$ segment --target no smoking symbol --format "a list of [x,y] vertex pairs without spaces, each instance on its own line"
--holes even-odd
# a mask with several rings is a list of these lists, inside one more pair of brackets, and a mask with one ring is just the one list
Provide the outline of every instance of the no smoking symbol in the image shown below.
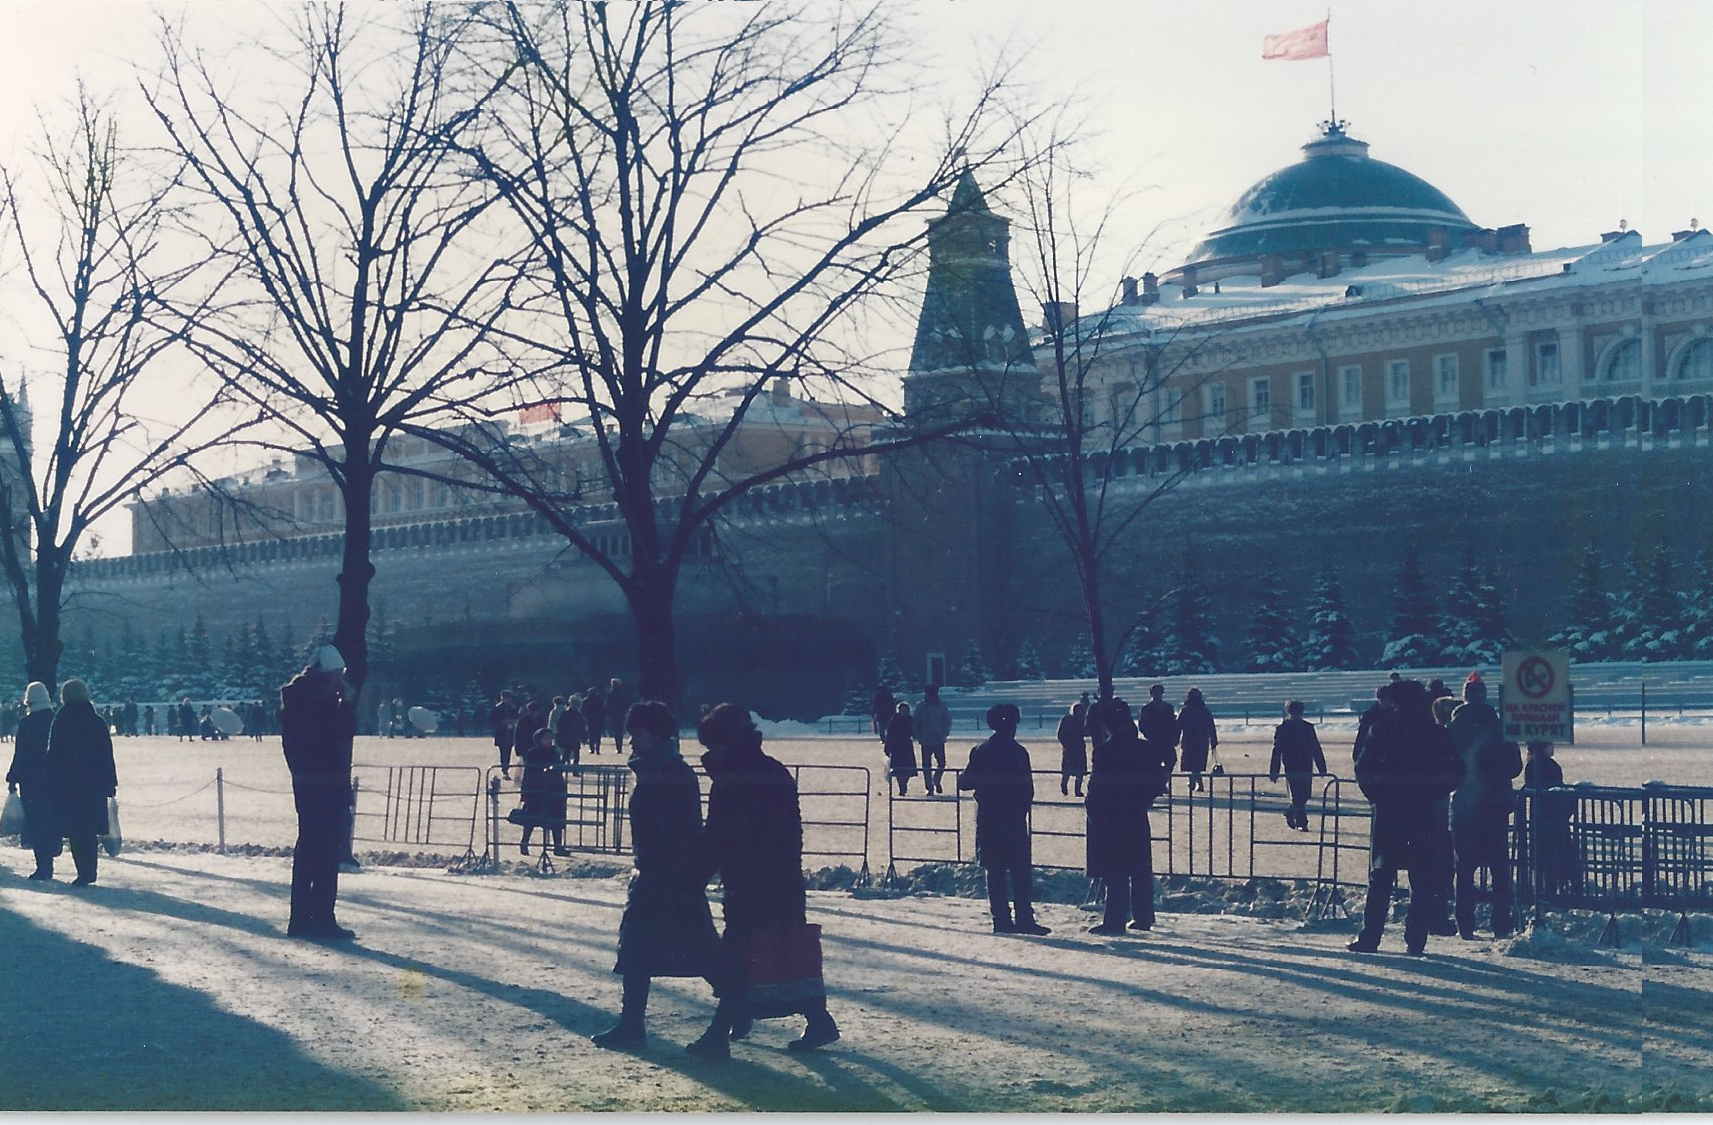
[[1543,658],[1537,656],[1528,658],[1519,665],[1516,675],[1517,686],[1528,698],[1539,699],[1551,692],[1555,682],[1555,677],[1551,664]]

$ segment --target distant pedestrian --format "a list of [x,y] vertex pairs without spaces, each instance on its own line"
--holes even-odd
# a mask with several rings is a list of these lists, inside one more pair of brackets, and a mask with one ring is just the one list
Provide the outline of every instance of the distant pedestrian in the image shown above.
[[584,692],[582,709],[587,727],[588,744],[592,754],[600,755],[602,738],[607,725],[607,715],[604,697],[599,686],[592,686]]
[[[1538,834],[1534,849],[1536,893],[1551,898],[1568,884],[1575,867],[1575,847],[1570,827],[1576,804],[1575,796],[1555,791],[1565,785],[1563,769],[1555,759],[1553,743],[1545,742],[1528,742],[1522,783],[1532,807],[1532,815],[1526,819],[1519,812],[1519,825]],[[1519,805],[1523,809],[1530,809],[1531,805]]]
[[1068,796],[1070,783],[1074,780],[1076,797],[1082,797],[1084,781],[1088,769],[1085,726],[1087,703],[1077,701],[1059,721],[1056,732],[1056,738],[1061,748],[1060,772],[1061,776],[1061,794]]
[[61,854],[63,835],[58,826],[55,798],[48,759],[49,736],[55,715],[49,690],[42,682],[32,682],[26,687],[24,703],[27,712],[18,722],[15,733],[14,755],[6,776],[8,791],[19,793],[25,812],[25,824],[20,843],[34,853],[35,868],[29,878],[33,880],[51,880],[53,872],[54,859]]
[[1181,755],[1180,769],[1189,775],[1189,788],[1193,791],[1203,790],[1202,774],[1206,771],[1210,755],[1217,749],[1218,737],[1214,719],[1199,688],[1189,688],[1183,706],[1177,717]]
[[889,688],[882,686],[875,693],[871,702],[871,726],[876,736],[884,743],[891,720],[896,713],[896,700]]
[[1122,699],[1112,698],[1092,704],[1087,715],[1091,744],[1091,768],[1085,805],[1087,820],[1087,874],[1106,884],[1106,907],[1102,922],[1089,928],[1089,932],[1106,935],[1123,934],[1127,926],[1140,932],[1151,929],[1155,921],[1151,826],[1147,815],[1149,806],[1165,791],[1176,756],[1170,743],[1152,742],[1140,737],[1129,707]]
[[1148,742],[1176,748],[1178,742],[1179,732],[1178,721],[1170,704],[1164,700],[1164,685],[1156,683],[1149,687],[1150,701],[1141,707],[1135,718],[1135,723],[1142,738]]
[[185,696],[178,708],[179,724],[179,733],[182,739],[191,740],[195,738],[198,732],[198,719],[194,706],[189,698]]
[[636,776],[627,808],[635,870],[619,927],[617,960],[614,969],[623,979],[623,1005],[616,1025],[591,1037],[596,1046],[613,1049],[640,1047],[646,1040],[645,1016],[652,977],[708,977],[715,972],[718,939],[706,896],[700,788],[695,772],[679,754],[676,719],[662,702],[646,701],[632,705],[625,724],[633,748],[627,763]]
[[1044,935],[1051,931],[1036,920],[1032,908],[1032,862],[1029,817],[1033,796],[1033,779],[1028,751],[1014,738],[1021,715],[1014,704],[999,704],[989,708],[985,721],[994,734],[972,750],[967,768],[959,775],[957,788],[973,790],[976,801],[976,860],[985,870],[994,933]]
[[627,713],[633,699],[630,691],[621,678],[615,677],[610,680],[605,699],[605,710],[608,726],[613,737],[615,753],[624,754],[624,726]]
[[888,762],[888,773],[897,783],[899,796],[907,796],[907,781],[917,773],[913,737],[913,726],[909,703],[898,702],[891,720],[887,724],[884,742],[884,752]]
[[542,727],[535,732],[530,748],[523,758],[524,771],[520,786],[523,832],[520,847],[521,854],[529,856],[529,845],[533,828],[540,827],[543,832],[543,850],[547,848],[547,839],[551,837],[554,855],[567,856],[571,853],[564,847],[564,832],[567,808],[567,784],[563,772],[559,769],[560,759],[554,747],[554,736],[548,728]]
[[143,720],[144,730],[147,736],[154,736],[156,733],[156,715],[154,706],[151,704],[145,706],[143,710]]
[[779,973],[780,964],[768,964],[768,954],[818,952],[819,930],[808,925],[802,863],[802,824],[796,783],[790,770],[762,750],[762,738],[747,710],[724,702],[704,712],[698,722],[698,740],[708,749],[701,759],[711,781],[702,855],[704,880],[719,875],[723,889],[723,930],[714,983],[719,1002],[708,1030],[686,1050],[708,1060],[728,1058],[730,1039],[746,1036],[753,1019],[803,1014],[808,1021],[803,1035],[786,1046],[797,1054],[827,1045],[841,1036],[828,1011],[823,981],[818,972]]
[[1456,860],[1456,921],[1459,935],[1467,941],[1474,938],[1474,874],[1479,867],[1489,870],[1491,891],[1491,927],[1495,937],[1507,937],[1513,929],[1511,865],[1509,851],[1509,820],[1514,801],[1510,781],[1524,771],[1521,752],[1516,743],[1505,740],[1501,718],[1487,702],[1486,685],[1476,672],[1463,685],[1463,702],[1454,712],[1445,728],[1463,764],[1465,774],[1452,797],[1452,831]]
[[253,701],[249,707],[246,718],[246,731],[251,734],[253,741],[261,741],[266,720],[264,708],[260,701]]
[[580,761],[582,748],[587,735],[587,725],[580,705],[582,699],[573,693],[566,700],[553,727],[556,745],[563,760],[571,767],[576,767]]
[[46,758],[46,774],[53,807],[50,822],[65,839],[77,870],[73,885],[94,884],[97,874],[97,839],[109,831],[107,801],[116,794],[117,781],[110,726],[94,709],[86,682],[73,678],[60,685],[61,707],[50,725]]
[[393,737],[393,706],[391,700],[382,697],[377,707],[377,732],[381,737],[389,739]]
[[1283,772],[1290,795],[1290,806],[1285,815],[1288,827],[1303,831],[1308,831],[1307,803],[1312,791],[1312,776],[1317,773],[1323,776],[1328,773],[1322,749],[1314,725],[1303,719],[1304,703],[1293,699],[1286,704],[1284,720],[1275,727],[1272,757],[1269,769],[1270,780],[1277,782]]
[[1358,750],[1355,766],[1357,784],[1373,805],[1369,878],[1362,931],[1346,948],[1355,953],[1377,952],[1390,908],[1391,893],[1399,870],[1408,870],[1411,881],[1410,905],[1405,924],[1406,950],[1414,955],[1424,954],[1431,921],[1444,909],[1439,902],[1444,893],[1439,866],[1426,851],[1432,805],[1459,784],[1463,770],[1446,730],[1433,722],[1424,685],[1419,680],[1400,680],[1381,689],[1381,709]]
[[401,698],[395,697],[392,701],[392,729],[395,734],[401,737],[408,738],[413,737],[415,729],[408,719],[408,709]]
[[490,722],[493,739],[503,774],[509,777],[510,764],[514,743],[516,722],[519,712],[509,689],[502,689],[497,700],[490,710]]
[[291,774],[299,830],[293,854],[288,936],[317,940],[351,940],[354,932],[338,924],[335,915],[339,863],[349,844],[350,774],[356,719],[350,691],[344,681],[344,658],[333,645],[323,645],[315,660],[281,689],[279,713],[283,751]]
[[924,698],[912,716],[914,737],[921,747],[922,774],[926,791],[931,795],[943,793],[942,777],[946,767],[945,746],[951,730],[951,717],[946,704],[939,699],[939,685],[931,683],[924,687]]
[[533,744],[536,732],[546,725],[545,718],[540,703],[532,697],[527,699],[520,710],[513,732],[512,745],[515,753],[520,762]]

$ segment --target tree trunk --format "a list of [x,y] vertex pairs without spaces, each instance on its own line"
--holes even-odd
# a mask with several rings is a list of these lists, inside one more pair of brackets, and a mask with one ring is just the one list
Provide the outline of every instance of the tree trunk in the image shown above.
[[35,615],[31,634],[23,638],[25,650],[25,669],[27,681],[44,683],[51,693],[56,693],[58,684],[58,663],[63,651],[61,632],[61,609],[65,568],[62,562],[51,555],[38,554],[35,567],[36,575],[35,591],[36,599]]
[[333,642],[346,661],[346,678],[352,689],[354,706],[360,697],[368,669],[367,627],[370,616],[369,593],[375,570],[371,560],[372,528],[372,490],[374,475],[369,466],[348,455],[346,460],[343,496],[345,507],[345,527],[341,571],[338,576],[339,598],[336,627]]
[[1114,691],[1114,672],[1119,654],[1110,651],[1104,609],[1101,599],[1098,569],[1091,563],[1085,566],[1082,581],[1086,615],[1091,635],[1091,646],[1096,666],[1097,686],[1097,698],[1104,700],[1112,698]]
[[676,572],[668,570],[643,571],[639,570],[626,593],[637,634],[638,650],[638,677],[637,700],[660,700],[676,710],[680,689],[673,611],[676,591]]

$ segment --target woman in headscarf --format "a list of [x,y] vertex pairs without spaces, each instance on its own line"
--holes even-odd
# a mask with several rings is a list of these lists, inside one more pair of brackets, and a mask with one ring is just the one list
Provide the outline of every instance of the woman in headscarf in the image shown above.
[[14,756],[6,777],[9,792],[19,792],[25,811],[25,824],[21,843],[34,852],[36,867],[29,879],[51,880],[53,872],[53,861],[62,851],[61,836],[54,819],[47,755],[50,729],[54,718],[51,693],[43,683],[31,682],[26,689],[24,703],[27,713],[19,722],[16,732]]

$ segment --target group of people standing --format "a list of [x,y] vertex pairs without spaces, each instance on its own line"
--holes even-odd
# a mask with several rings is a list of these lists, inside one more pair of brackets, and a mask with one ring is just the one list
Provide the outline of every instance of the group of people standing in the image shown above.
[[60,684],[60,707],[56,712],[48,686],[38,681],[28,684],[22,703],[25,711],[16,728],[14,755],[6,776],[9,793],[17,793],[24,808],[23,845],[34,853],[35,867],[29,878],[40,881],[53,879],[54,861],[68,845],[77,872],[72,884],[82,886],[97,881],[98,839],[110,831],[108,800],[116,794],[117,780],[110,726],[93,705],[88,684],[74,677]]
[[584,692],[552,697],[550,708],[545,710],[537,697],[503,689],[490,711],[490,724],[502,771],[508,778],[514,754],[521,762],[528,756],[539,730],[548,730],[552,745],[563,762],[575,766],[580,760],[583,748],[600,755],[604,737],[611,736],[615,753],[624,753],[625,723],[632,697],[623,680],[614,676],[605,689],[595,685]]

